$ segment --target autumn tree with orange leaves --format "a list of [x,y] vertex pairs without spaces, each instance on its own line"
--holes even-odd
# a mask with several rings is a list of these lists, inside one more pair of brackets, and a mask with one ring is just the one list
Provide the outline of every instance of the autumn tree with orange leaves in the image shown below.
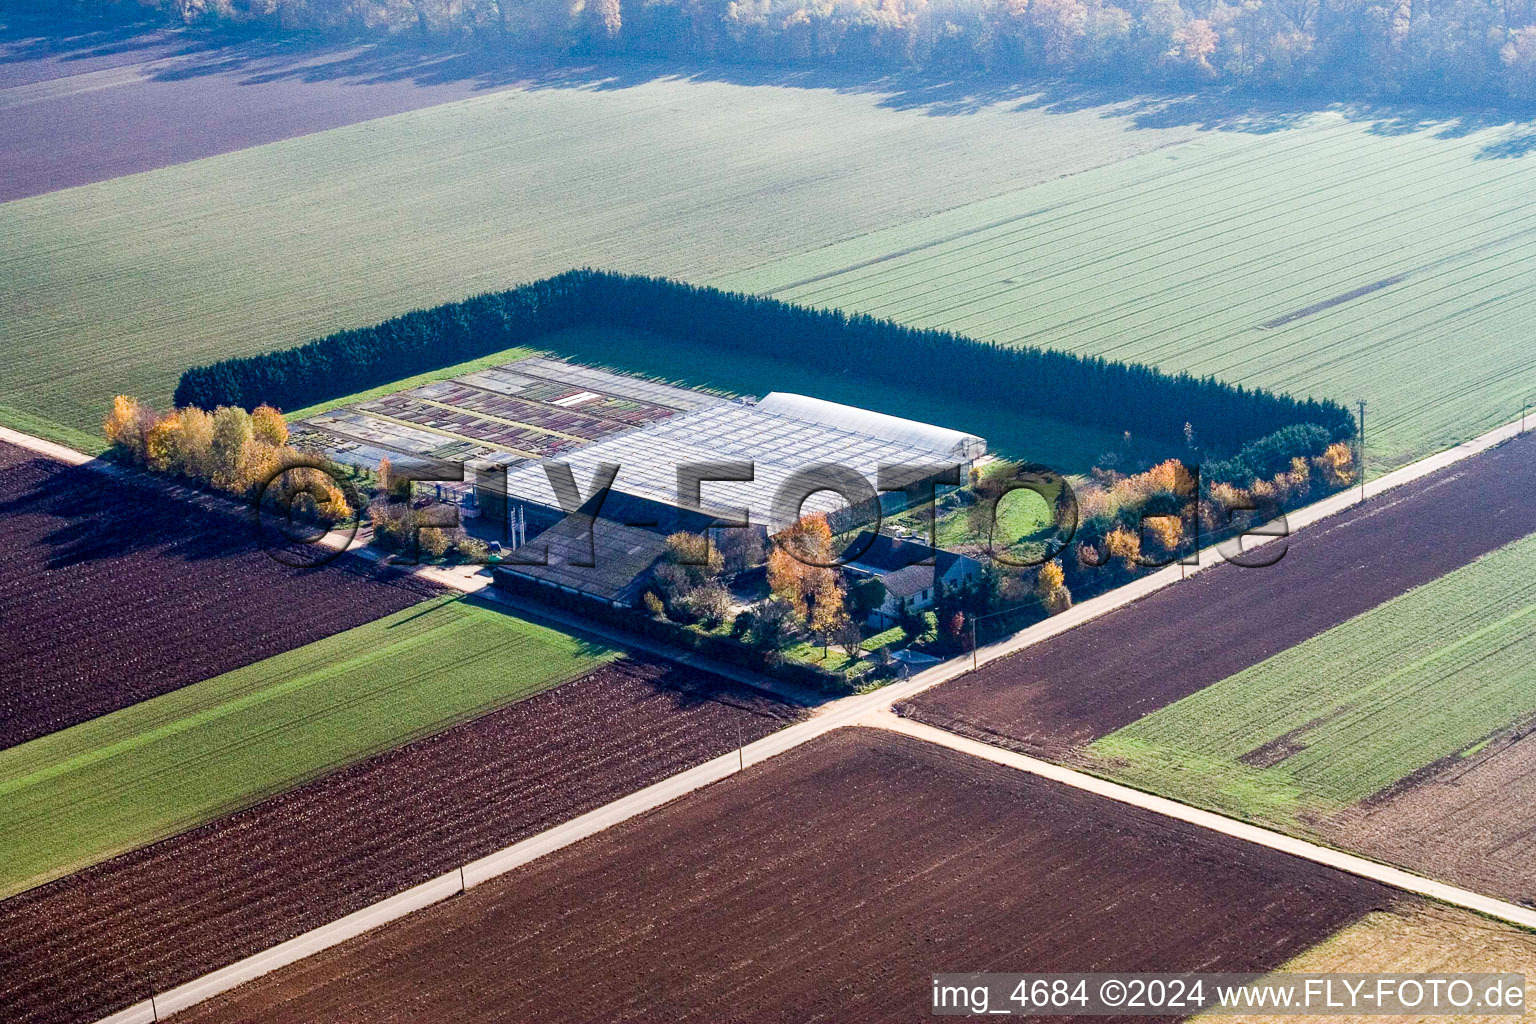
[[824,516],[814,515],[803,518],[777,535],[767,563],[768,582],[773,594],[788,603],[813,631],[821,635],[830,634],[847,616],[844,606],[845,596],[838,574],[830,565],[834,560],[832,532]]

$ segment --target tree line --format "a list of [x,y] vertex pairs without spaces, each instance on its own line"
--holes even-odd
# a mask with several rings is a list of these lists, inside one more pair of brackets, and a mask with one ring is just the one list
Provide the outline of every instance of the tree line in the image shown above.
[[1536,99],[1536,0],[967,0],[371,0],[115,0],[120,9],[151,7],[189,23],[240,23],[265,30],[404,37],[461,44],[472,40],[495,48],[596,52],[875,69],[915,67],[1017,76],[1066,75],[1081,79],[1172,84],[1226,83],[1273,93],[1320,92],[1375,97],[1528,103]]
[[239,497],[306,514],[330,525],[351,518],[357,505],[357,494],[348,495],[338,485],[334,470],[288,445],[289,431],[281,412],[269,405],[257,405],[252,411],[234,404],[207,408],[190,406],[163,413],[128,396],[118,395],[103,422],[103,431],[113,450],[131,463]]
[[915,328],[861,314],[817,309],[660,278],[581,269],[502,291],[405,314],[369,327],[344,331],[288,349],[189,369],[180,377],[174,404],[209,409],[222,405],[300,407],[534,341],[557,330],[581,326],[609,327],[685,338],[711,349],[772,356],[839,374],[851,374],[909,390],[915,388],[1079,425],[1178,443],[1197,436],[1208,458],[1239,451],[1245,443],[1296,424],[1313,424],[1335,441],[1353,436],[1353,418],[1339,403],[1299,398],[1131,364],[1029,347],[1007,347],[948,332]]

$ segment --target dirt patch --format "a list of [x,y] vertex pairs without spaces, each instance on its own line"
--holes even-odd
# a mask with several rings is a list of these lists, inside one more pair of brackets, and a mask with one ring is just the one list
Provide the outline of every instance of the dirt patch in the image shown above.
[[1276,766],[1307,749],[1307,738],[1309,734],[1345,713],[1346,709],[1340,708],[1326,715],[1320,716],[1237,757],[1240,763],[1257,768],[1267,768]]
[[340,560],[318,570],[282,566],[260,548],[249,521],[165,494],[155,487],[117,481],[91,469],[70,467],[0,443],[0,663],[8,669],[0,686],[0,748],[8,747],[351,628],[414,604],[439,591],[402,573],[377,570],[355,559]]
[[227,818],[0,903],[0,1003],[14,1024],[49,1024],[94,1019],[280,942],[709,759],[785,725],[798,713],[718,677],[662,662],[625,659],[582,678],[445,733],[363,762]]
[[1536,734],[1529,733],[1517,739],[1497,741],[1470,757],[1447,760],[1384,794],[1349,810],[1322,828],[1329,841],[1449,882],[1536,907],[1536,824],[1528,811],[1536,802]]
[[1530,434],[1308,528],[1289,540],[1287,554],[1274,566],[1257,570],[1225,564],[946,684],[902,706],[904,713],[923,721],[1029,753],[1060,757],[1165,705],[1212,684],[1536,530],[1536,436]]
[[1261,323],[1259,328],[1268,329],[1277,328],[1385,289],[1406,280],[1412,274],[1400,274],[1365,285]]
[[905,737],[851,728],[827,736],[422,913],[267,977],[185,1014],[188,1023],[449,1020],[461,1024],[512,1020],[881,1021],[927,1018],[931,971],[1269,970],[1370,911],[1395,905],[1396,895],[1372,883]]

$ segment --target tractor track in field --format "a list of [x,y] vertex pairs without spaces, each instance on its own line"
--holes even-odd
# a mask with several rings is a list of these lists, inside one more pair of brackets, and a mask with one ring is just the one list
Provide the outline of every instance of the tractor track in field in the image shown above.
[[1160,708],[1251,666],[1536,530],[1536,436],[1528,435],[1343,512],[1286,540],[1288,553],[1275,565],[1257,570],[1222,564],[1010,657],[996,661],[903,705],[903,713],[920,721],[1028,754],[1074,761],[1080,748]]
[[188,501],[160,486],[84,466],[65,466],[0,441],[0,622],[0,661],[10,669],[0,692],[0,750],[93,718],[397,612],[443,591],[417,576],[348,558],[317,570],[282,565],[261,548],[249,520],[227,513],[216,499]]
[[63,1024],[101,1017],[359,909],[455,867],[761,737],[798,718],[801,712],[707,673],[652,659],[625,659],[461,726],[355,764],[217,821],[0,902],[0,1002],[12,1024]]

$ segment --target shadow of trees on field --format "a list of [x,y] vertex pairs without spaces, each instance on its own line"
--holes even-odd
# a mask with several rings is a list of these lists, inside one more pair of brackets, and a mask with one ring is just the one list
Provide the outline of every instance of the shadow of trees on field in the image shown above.
[[[12,571],[52,571],[104,560],[126,564],[143,557],[191,562],[237,559],[283,575],[307,572],[315,552],[302,544],[288,545],[271,523],[259,535],[255,518],[249,509],[241,510],[229,500],[168,481],[118,476],[114,467],[64,466],[40,457],[0,468],[0,548],[12,561]],[[397,568],[359,564],[351,569],[381,579],[396,579],[404,574]]]
[[217,38],[180,31],[154,20],[97,18],[93,19],[48,18],[0,12],[0,86],[14,85],[176,56],[192,56],[221,44]]
[[453,50],[427,48],[400,41],[281,38],[172,28],[141,21],[116,25],[64,23],[51,31],[47,22],[37,19],[0,25],[0,64],[46,58],[64,62],[133,54],[164,62],[151,76],[157,81],[183,81],[209,76],[233,76],[244,85],[323,82],[368,85],[407,83],[422,87],[455,85],[479,92],[506,88],[617,91],[663,80],[821,90],[877,97],[877,107],[942,117],[966,115],[998,107],[1065,115],[1095,111],[1140,129],[1184,128],[1266,134],[1300,128],[1317,112],[1330,111],[1385,137],[1424,134],[1452,140],[1492,128],[1507,127],[1522,131],[1489,143],[1479,155],[1491,158],[1522,157],[1536,149],[1536,122],[1531,112],[1477,111],[1445,107],[1346,102],[1327,96],[1297,95],[1279,98],[1216,88],[1188,93],[1157,93],[1140,86],[1052,79],[1021,81],[986,75],[965,76],[754,64],[716,64],[684,60],[590,59],[552,54],[531,54],[474,46]]
[[[46,551],[42,568],[52,570],[104,559],[125,559],[147,552],[188,561],[225,558],[255,552],[258,546],[252,521],[196,504],[152,486],[112,480],[96,468],[62,466],[40,458],[0,470],[0,531],[41,544]],[[32,560],[38,555],[14,548],[10,555]],[[36,519],[48,520],[41,533],[36,533]]]

